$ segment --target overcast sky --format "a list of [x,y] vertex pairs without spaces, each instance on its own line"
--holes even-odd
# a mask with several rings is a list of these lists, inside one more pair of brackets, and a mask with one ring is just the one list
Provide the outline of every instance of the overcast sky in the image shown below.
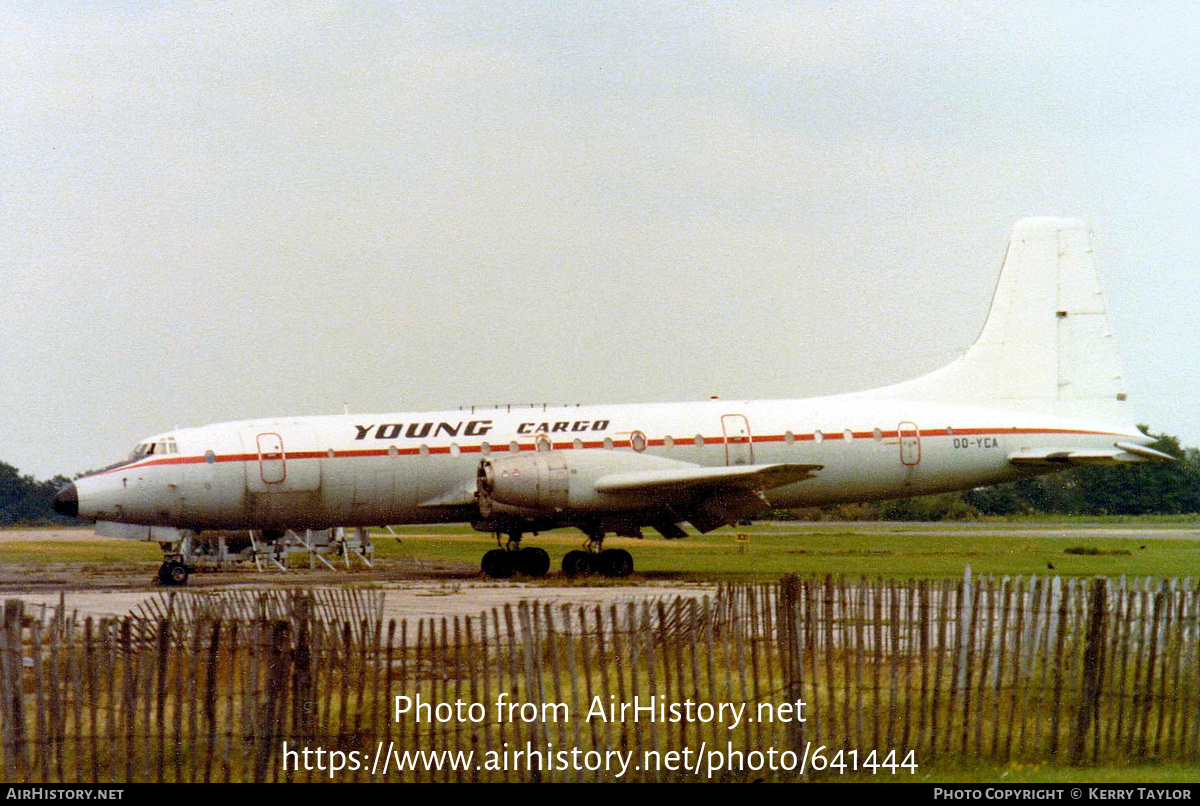
[[1138,420],[1200,446],[1200,8],[1194,3],[730,3],[541,2],[7,3],[0,7],[0,285],[5,314],[0,353],[0,459],[40,478],[92,469],[125,456],[139,437],[176,427],[265,415],[416,410],[502,402],[606,402],[804,396],[880,385],[931,370],[962,352],[979,332],[1013,223],[1028,214],[1081,217],[1089,223]]

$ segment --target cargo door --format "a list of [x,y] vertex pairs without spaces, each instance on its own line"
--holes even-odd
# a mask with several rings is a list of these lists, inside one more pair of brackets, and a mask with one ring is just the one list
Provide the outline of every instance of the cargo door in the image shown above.
[[286,457],[281,436],[276,433],[262,433],[255,436],[258,455],[258,464],[260,479],[264,485],[281,484],[285,482],[287,474]]
[[752,436],[747,418],[743,415],[737,414],[723,415],[721,419],[725,445],[726,466],[750,465],[754,464]]
[[319,489],[321,480],[321,453],[317,448],[315,432],[309,426],[301,424],[282,424],[274,428],[251,428],[242,432],[241,441],[245,452],[246,484],[247,491],[269,493],[314,491]]
[[903,465],[911,467],[918,465],[921,458],[921,447],[919,430],[913,422],[901,422],[898,426],[898,435],[900,446],[900,458]]

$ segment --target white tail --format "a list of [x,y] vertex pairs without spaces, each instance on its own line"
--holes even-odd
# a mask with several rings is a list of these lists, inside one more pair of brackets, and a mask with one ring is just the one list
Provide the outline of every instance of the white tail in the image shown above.
[[1118,349],[1108,324],[1105,303],[1085,225],[1076,219],[1032,218],[1016,223],[983,331],[970,349],[953,363],[928,375],[876,391],[879,396],[967,403],[1000,408],[1049,412],[1062,416],[1124,423],[1128,418]]

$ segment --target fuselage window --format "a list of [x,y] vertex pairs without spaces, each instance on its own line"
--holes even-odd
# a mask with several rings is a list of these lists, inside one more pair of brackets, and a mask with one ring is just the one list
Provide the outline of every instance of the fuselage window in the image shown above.
[[694,444],[699,447],[703,447],[705,443],[704,437],[698,433],[694,439]]
[[205,459],[206,463],[211,465],[215,463],[215,459],[216,459],[214,451],[210,449],[205,452]]
[[388,451],[388,455],[393,458],[398,457],[398,449],[394,444],[393,446],[389,446]]
[[577,438],[572,441],[573,449],[579,450],[583,449],[583,443],[581,439]]
[[485,441],[486,442],[481,443],[480,450],[483,455],[490,455],[492,449],[489,443]]
[[455,443],[450,444],[450,453],[452,456],[456,456],[460,455],[461,451],[460,446]]
[[823,432],[819,430],[814,432],[814,442],[819,443],[823,442],[824,438]]
[[615,446],[611,437],[606,437],[604,440],[603,445],[605,449],[611,449]]
[[631,435],[630,439],[631,447],[637,452],[641,452],[645,450],[647,446],[647,440],[645,434],[640,431],[634,431]]
[[792,445],[795,441],[795,437],[793,432],[789,430],[785,432],[784,438],[785,444]]
[[518,442],[515,440],[509,443],[509,451],[513,453],[519,452],[520,446]]
[[669,448],[673,448],[675,443],[674,439],[671,435],[664,436],[664,447]]
[[540,452],[548,452],[552,450],[552,444],[549,438],[543,435],[538,437],[536,441],[536,450]]
[[852,441],[854,438],[854,432],[850,429],[846,429],[843,433],[843,438],[847,441]]
[[329,448],[327,452],[327,456],[331,459],[335,458],[336,454],[335,450],[333,448]]
[[873,431],[873,438],[877,444],[883,441],[883,434],[880,428],[876,427]]
[[422,444],[419,449],[421,457],[428,457],[430,454],[430,449],[428,445]]

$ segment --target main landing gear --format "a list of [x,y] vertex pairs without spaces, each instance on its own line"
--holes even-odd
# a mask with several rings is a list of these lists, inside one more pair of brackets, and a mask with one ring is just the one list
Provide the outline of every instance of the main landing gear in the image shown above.
[[[485,553],[481,562],[481,570],[487,576],[494,579],[505,579],[517,574],[534,578],[544,577],[550,568],[550,558],[547,552],[537,547],[520,547],[521,533],[509,533],[507,542],[501,544],[500,533],[496,535],[499,547]],[[602,549],[603,535],[596,536],[590,535],[585,550],[574,550],[567,553],[562,562],[562,570],[566,576],[572,577],[596,574],[612,578],[628,577],[633,571],[634,565],[632,554],[622,549]]]
[[562,570],[566,576],[573,577],[595,573],[612,578],[626,577],[632,573],[634,566],[632,555],[623,549],[602,549],[603,535],[590,535],[585,550],[573,550],[565,555],[562,562]]
[[[535,578],[545,576],[550,566],[550,557],[546,551],[537,547],[520,547],[521,533],[510,533],[508,542],[502,547],[486,552],[481,561],[481,568],[484,574],[492,578],[507,578],[517,574]],[[499,533],[496,540],[499,544]]]

